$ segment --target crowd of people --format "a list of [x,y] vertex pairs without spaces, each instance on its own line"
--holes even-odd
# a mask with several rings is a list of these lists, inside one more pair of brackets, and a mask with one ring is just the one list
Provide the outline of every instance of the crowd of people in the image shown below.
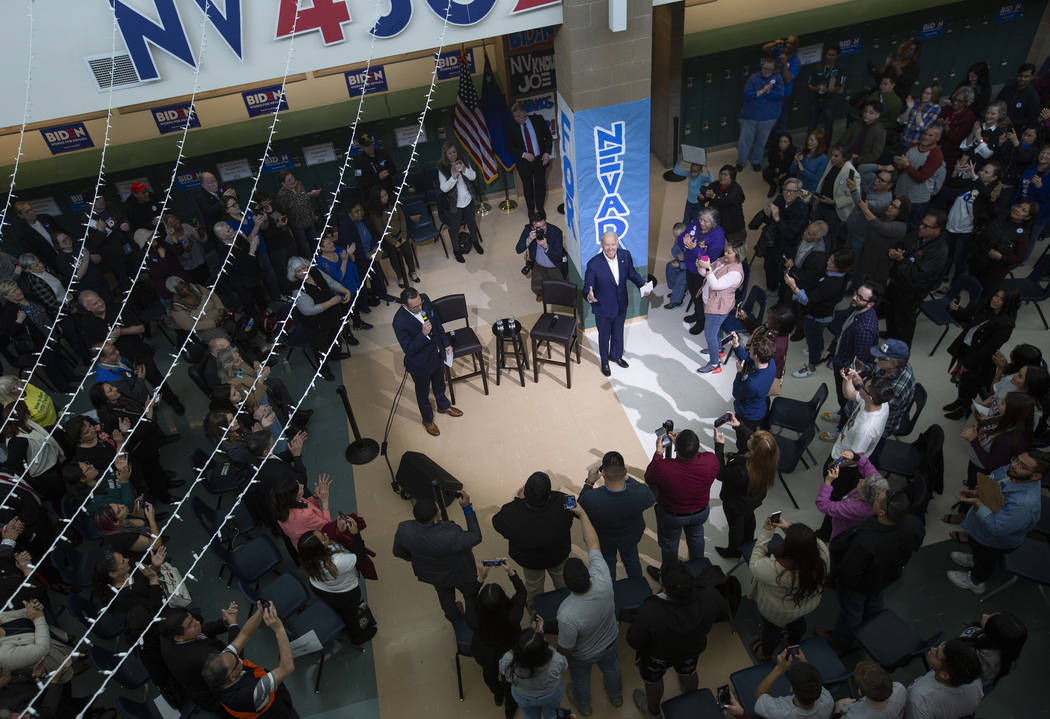
[[[872,661],[854,669],[861,696],[835,702],[798,646],[826,592],[835,593],[838,621],[813,633],[843,655],[857,650],[856,631],[883,609],[883,596],[923,543],[929,492],[952,490],[959,504],[942,518],[960,546],[945,580],[977,595],[1039,520],[1042,482],[1050,471],[1047,426],[1050,380],[1040,348],[1010,342],[1021,298],[1005,278],[1028,258],[1050,219],[1049,73],[1024,64],[993,101],[985,63],[976,64],[949,97],[933,82],[918,88],[920,44],[909,40],[872,73],[872,86],[847,98],[833,46],[809,79],[809,129],[798,153],[785,115],[798,74],[797,37],[770,43],[745,90],[738,160],[712,174],[700,166],[677,168],[690,181],[666,272],[669,312],[688,304],[689,333],[706,338],[700,374],[722,373],[730,354],[735,360],[732,406],[704,439],[697,430],[665,428],[643,477],[631,478],[621,453],[608,451],[573,496],[557,491],[546,473],[536,471],[491,520],[512,561],[480,566],[472,553],[483,533],[466,491],[458,496],[467,529],[443,519],[436,501],[419,497],[395,536],[393,556],[409,561],[418,580],[434,586],[445,618],[472,630],[471,652],[505,715],[553,718],[564,695],[582,717],[592,714],[591,668],[597,664],[611,705],[624,703],[618,644],[622,620],[645,687],[631,697],[642,715],[659,716],[665,672],[673,667],[684,693],[698,689],[697,663],[713,624],[730,619],[740,599],[735,580],[693,573],[703,557],[714,483],[729,526],[720,557],[747,560],[760,624],[751,652],[772,667],[748,703],[760,717],[954,717],[973,714],[984,694],[1016,665],[1028,630],[1009,612],[990,613],[925,655],[929,671],[905,689]],[[193,195],[197,217],[177,217],[141,182],[121,207],[100,195],[86,215],[86,237],[19,201],[5,237],[21,254],[0,253],[0,352],[14,371],[0,378],[4,450],[0,590],[16,607],[0,616],[0,707],[16,715],[49,676],[40,705],[53,715],[82,709],[68,682],[84,665],[56,618],[62,593],[108,606],[132,644],[166,601],[168,609],[135,652],[168,702],[240,717],[296,717],[285,681],[295,669],[287,630],[273,606],[261,601],[245,618],[233,602],[207,623],[195,611],[158,526],[186,486],[163,462],[181,443],[154,415],[187,411],[162,374],[155,332],[190,339],[185,360],[191,378],[209,400],[204,432],[224,459],[209,470],[257,480],[244,499],[255,522],[278,536],[316,595],[345,621],[347,643],[361,643],[362,582],[378,577],[362,517],[330,507],[330,478],[309,483],[302,457],[310,417],[265,363],[280,322],[290,316],[326,380],[334,378],[324,359],[345,359],[373,306],[400,301],[395,324],[427,431],[436,435],[430,391],[441,414],[462,416],[444,395],[441,361],[450,347],[430,300],[411,285],[421,282],[404,209],[392,202],[401,171],[367,133],[356,163],[357,186],[322,228],[318,197],[285,169],[273,198],[258,192],[251,207],[206,171]],[[930,471],[896,484],[879,473],[879,453],[887,438],[908,434],[918,382],[909,360],[920,303],[939,290],[961,332],[947,348],[959,399],[944,407],[947,420],[972,419],[959,432],[969,454],[968,475],[957,489]],[[835,386],[837,408],[825,412],[823,484],[811,499],[826,519],[816,528],[782,515],[758,516],[780,460],[769,407],[785,383],[822,376]],[[561,230],[547,221],[544,205],[551,141],[546,124],[516,107],[511,135],[530,216],[518,242],[538,301],[545,282],[569,276]],[[622,334],[627,280],[649,292],[612,232],[586,270],[582,293],[598,320],[602,373],[626,366]],[[438,213],[449,229],[456,259],[483,250],[476,222],[476,171],[451,141],[437,164]],[[90,587],[73,587],[68,566],[49,548],[64,519],[72,522],[78,541],[94,549]],[[619,563],[630,578],[659,586],[628,618],[617,614],[612,594]],[[750,228],[772,303],[764,318],[741,307],[744,286],[757,283],[745,244]],[[770,202],[747,223],[738,176],[749,164],[768,184]],[[275,638],[279,666],[268,670],[243,656],[247,640],[265,623]],[[60,418],[52,394],[72,391],[86,371],[91,411]],[[662,561],[643,570],[638,551],[652,506]],[[567,594],[551,618],[534,611],[548,577]],[[805,340],[807,361],[788,378],[788,343]],[[964,307],[950,283],[969,277],[981,287]],[[727,717],[746,714],[739,696],[720,697]],[[582,527],[586,557],[571,556],[574,525]],[[401,293],[394,297],[376,253],[388,260]],[[775,697],[772,686],[784,675],[793,694]],[[733,428],[736,452],[726,450],[722,427]],[[512,597],[489,573],[507,573]],[[835,120],[850,121],[838,138]]]

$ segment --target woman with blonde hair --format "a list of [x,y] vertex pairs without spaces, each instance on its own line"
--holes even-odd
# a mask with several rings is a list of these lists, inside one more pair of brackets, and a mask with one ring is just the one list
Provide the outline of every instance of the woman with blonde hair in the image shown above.
[[447,225],[457,262],[465,262],[457,246],[457,237],[462,226],[467,225],[472,246],[478,254],[483,254],[475,215],[477,207],[476,201],[477,193],[475,182],[477,175],[468,158],[461,157],[457,144],[453,141],[448,141],[442,145],[440,160],[437,165],[439,187],[442,193],[439,205],[447,220]]
[[733,427],[746,450],[735,455],[726,462],[724,447],[724,437],[718,429],[714,429],[715,451],[722,466],[717,478],[721,481],[720,499],[728,522],[728,547],[715,547],[719,555],[725,558],[740,557],[739,547],[754,538],[756,523],[754,512],[762,503],[775,480],[779,458],[779,448],[772,434],[762,429],[753,433],[730,412],[729,425]]
[[0,379],[0,406],[6,406],[16,401],[21,391],[21,399],[29,409],[29,419],[46,429],[54,425],[57,419],[57,414],[53,401],[47,393],[29,382],[14,375],[2,375]]

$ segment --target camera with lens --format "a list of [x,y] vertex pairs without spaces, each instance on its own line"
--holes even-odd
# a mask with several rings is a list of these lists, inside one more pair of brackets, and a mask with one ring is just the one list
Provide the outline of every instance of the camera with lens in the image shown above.
[[674,424],[672,420],[665,420],[660,427],[657,428],[655,432],[658,438],[660,438],[661,444],[664,450],[666,458],[670,458],[672,447],[672,441],[670,435],[674,429]]
[[534,235],[536,242],[541,241],[545,239],[545,228],[534,228]]
[[521,270],[521,274],[524,276],[528,276],[532,269],[535,264],[533,260],[526,258],[523,268]]

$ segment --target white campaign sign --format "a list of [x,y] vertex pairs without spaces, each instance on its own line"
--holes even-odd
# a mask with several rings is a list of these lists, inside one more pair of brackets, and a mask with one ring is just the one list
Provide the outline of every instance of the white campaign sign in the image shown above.
[[[33,36],[42,48],[34,54],[29,123],[106,109],[109,87],[100,88],[96,76],[109,77],[109,65],[104,59],[110,52],[114,12],[118,20],[117,55],[129,58],[135,73],[114,88],[114,103],[119,106],[158,101],[192,93],[202,24],[208,34],[208,51],[200,66],[200,92],[282,77],[293,26],[297,34],[290,70],[292,74],[367,61],[371,51],[370,29],[375,28],[375,57],[380,58],[432,48],[442,29],[446,7],[451,7],[445,45],[454,45],[562,23],[561,0],[453,0],[450,6],[443,0],[388,0],[378,4],[385,14],[376,22],[372,0],[223,0],[36,0]],[[5,71],[1,78],[4,98],[23,97],[27,57],[23,49],[29,36],[29,18],[21,5],[5,3],[0,31],[0,46],[5,47]],[[23,103],[7,102],[0,107],[0,127],[21,124]],[[208,22],[202,23],[202,8],[208,8]],[[101,56],[105,71],[98,70]],[[94,72],[87,61],[95,60]],[[117,64],[122,74],[127,65]]]

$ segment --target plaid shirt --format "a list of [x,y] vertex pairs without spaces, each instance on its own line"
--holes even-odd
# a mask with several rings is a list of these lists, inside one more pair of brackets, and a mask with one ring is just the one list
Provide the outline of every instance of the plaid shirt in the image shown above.
[[[869,367],[873,362],[870,352],[872,347],[878,345],[878,316],[874,309],[856,315],[852,321],[839,335],[832,363],[836,371],[850,364],[855,357]],[[848,315],[846,321],[850,321]]]
[[889,414],[883,436],[888,436],[897,432],[907,420],[907,413],[915,393],[915,380],[911,365],[907,363],[904,367],[890,374],[880,368],[876,367],[869,377],[874,380],[884,377],[889,377],[893,390],[893,396],[889,403]]
[[942,109],[941,105],[932,103],[924,104],[916,103],[908,113],[906,124],[902,131],[902,147],[909,147],[918,143],[925,129],[933,124],[938,118]]

